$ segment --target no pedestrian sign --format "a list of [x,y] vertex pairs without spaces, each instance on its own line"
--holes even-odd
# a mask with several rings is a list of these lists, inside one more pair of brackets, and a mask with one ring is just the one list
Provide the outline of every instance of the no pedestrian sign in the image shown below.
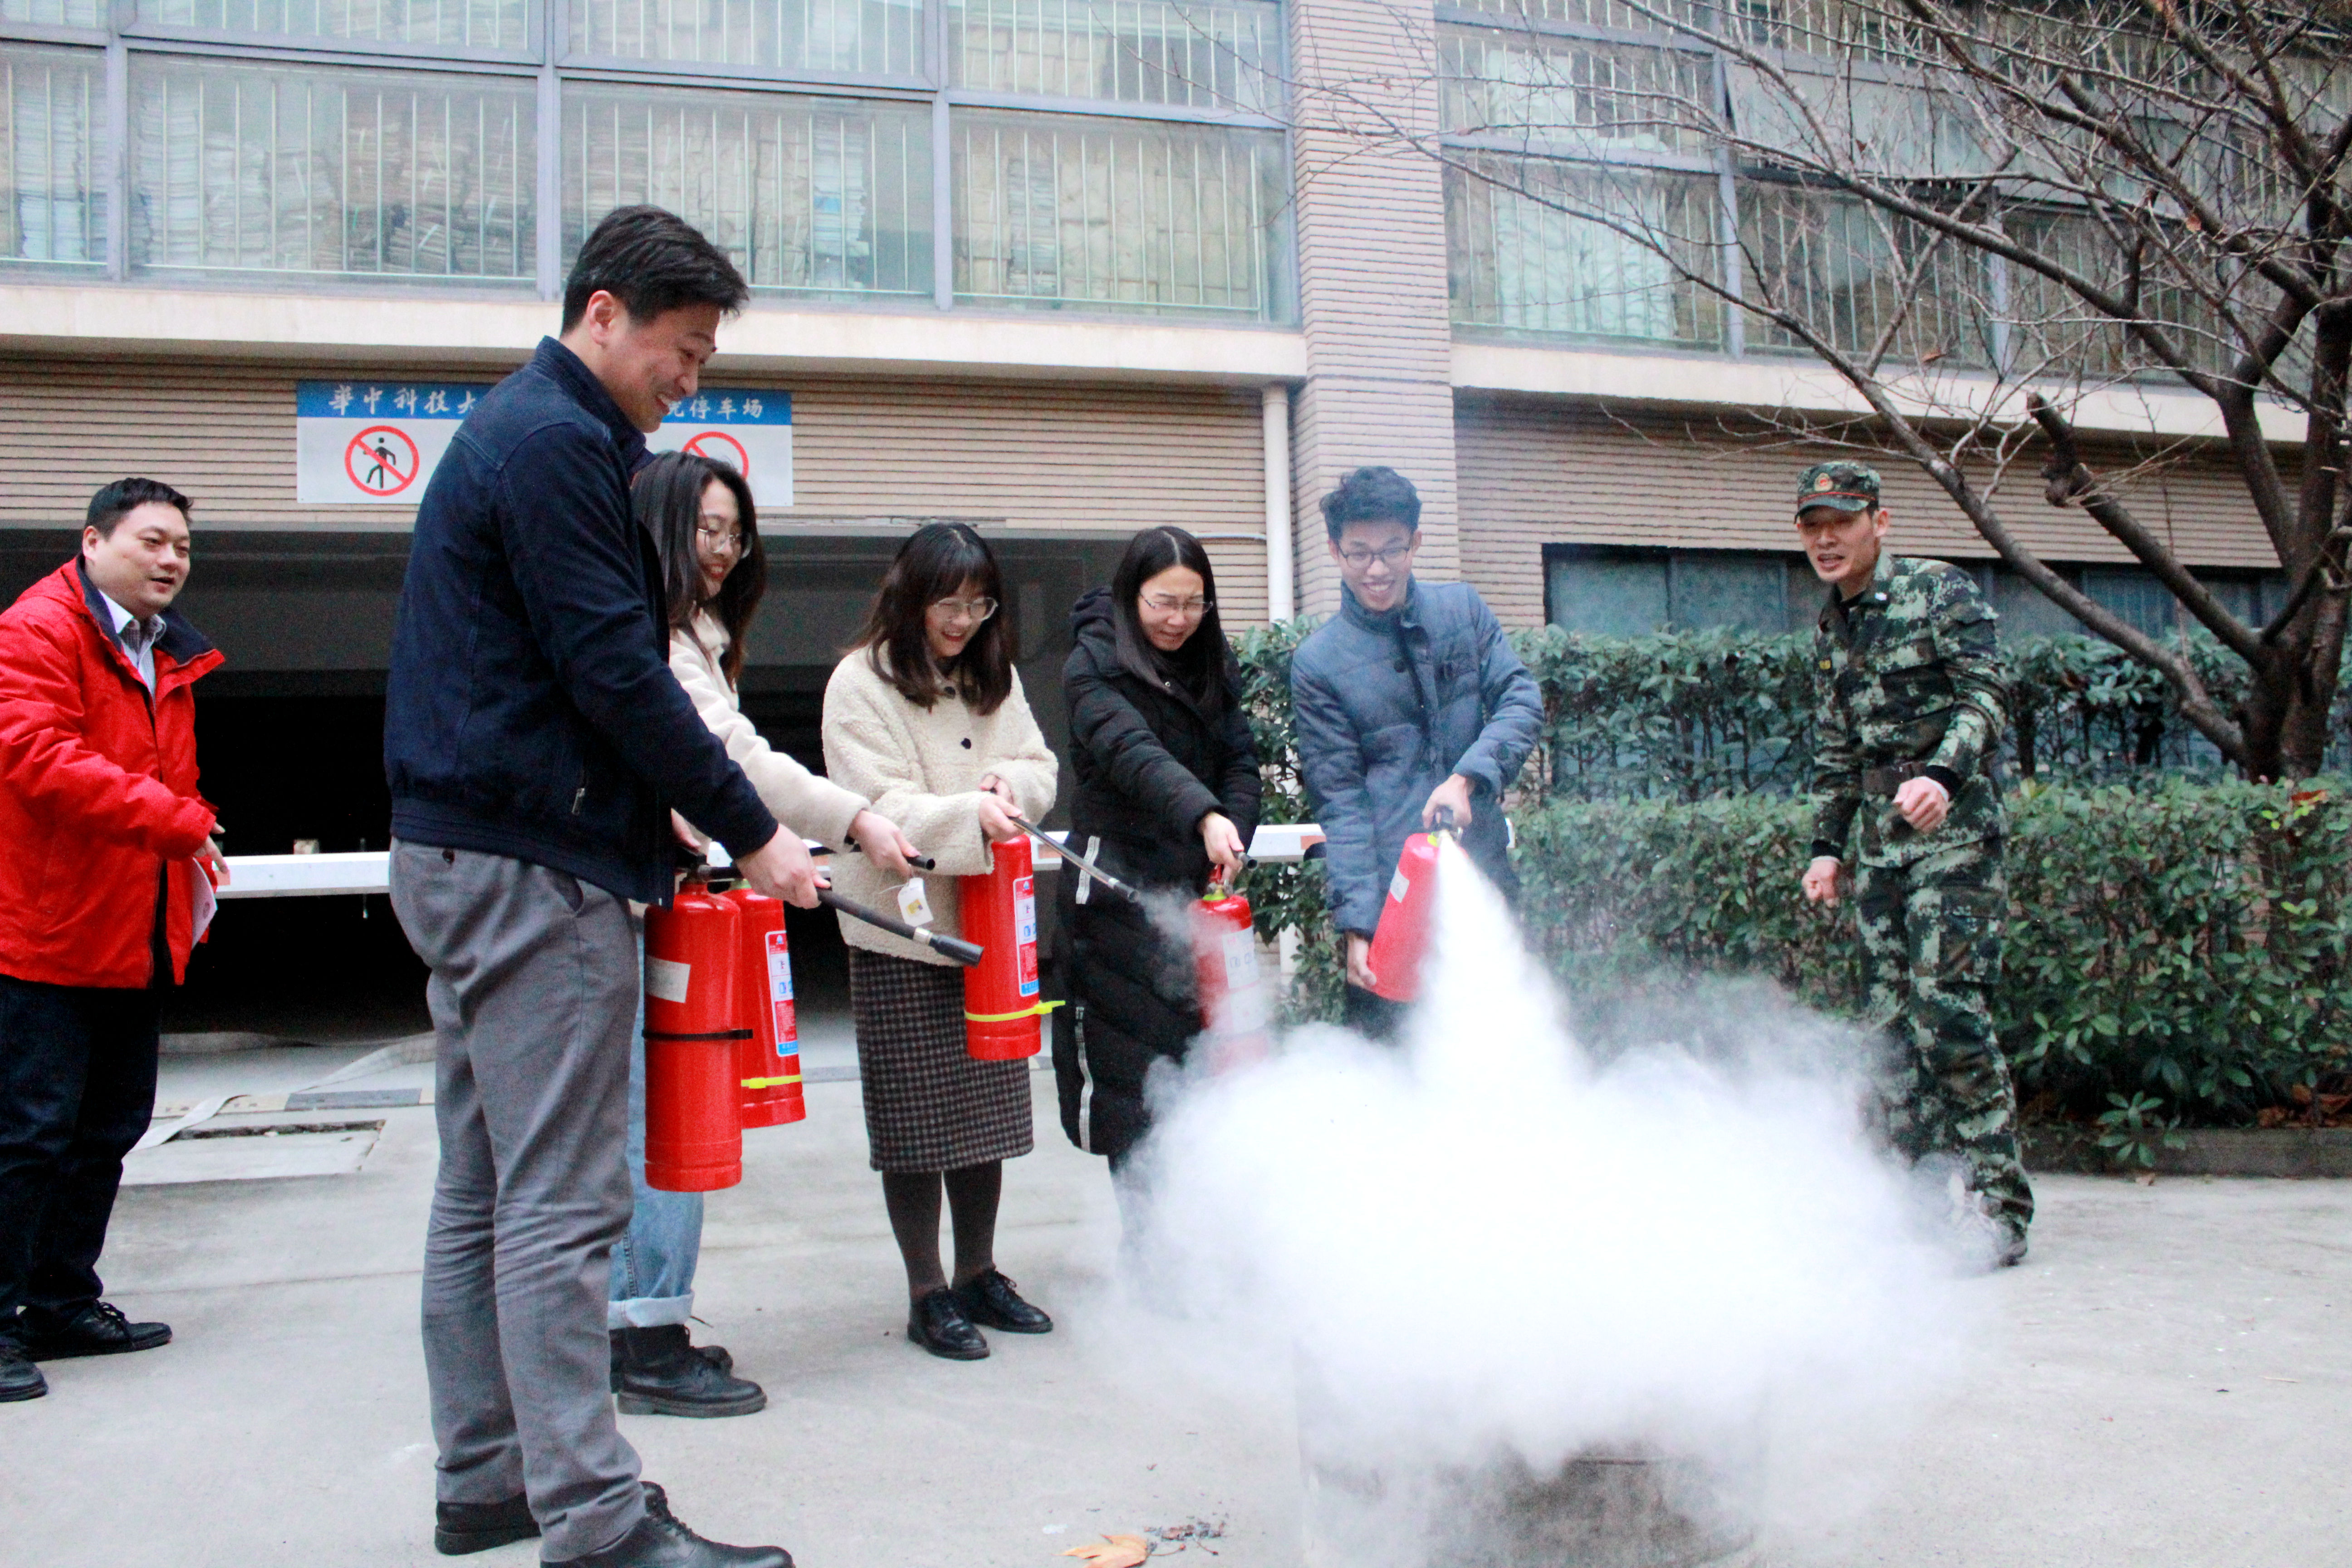
[[[453,384],[381,380],[297,384],[298,501],[303,504],[416,505],[460,423],[490,390],[490,384]],[[791,398],[784,391],[708,387],[680,405],[646,442],[654,451],[692,450],[745,472],[759,505],[781,509],[793,505]]]

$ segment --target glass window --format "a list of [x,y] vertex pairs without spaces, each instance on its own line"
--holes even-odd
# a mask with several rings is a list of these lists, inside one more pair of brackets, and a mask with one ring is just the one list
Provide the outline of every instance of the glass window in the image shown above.
[[973,300],[1271,318],[1276,310],[1280,232],[1288,186],[1285,142],[1279,133],[1171,122],[959,110],[954,121],[955,290]]
[[138,22],[152,26],[467,50],[524,51],[532,47],[528,0],[137,0]]
[[1766,552],[1645,550],[1599,546],[1551,546],[1546,552],[1547,617],[1552,625],[1591,635],[1631,637],[1668,629],[1735,629],[1766,636],[1811,627],[1824,595],[1797,583],[1798,573],[1811,577],[1796,557]]
[[0,0],[0,22],[38,26],[82,27],[95,29],[107,26],[107,9],[100,0]]
[[1668,558],[1665,552],[1556,546],[1546,552],[1547,618],[1550,623],[1573,632],[1609,637],[1642,637],[1664,628],[1669,623]]
[[2083,592],[2094,602],[2148,636],[2167,638],[2175,633],[2177,604],[2169,591],[2142,567],[2085,567],[2081,574]]
[[9,46],[0,48],[0,104],[6,115],[0,126],[0,189],[6,193],[6,208],[0,215],[0,259],[45,263],[96,263],[105,259],[105,211],[96,141],[103,139],[104,102],[103,55],[95,50],[63,50]]
[[1696,152],[1704,147],[1703,127],[1712,119],[1712,69],[1708,57],[1692,52],[1574,39],[1481,27],[1450,26],[1441,29],[1439,63],[1443,130],[1449,134],[1499,137],[1528,146],[1598,157],[1632,153]]
[[535,276],[535,93],[530,79],[262,67],[190,57],[132,56],[131,262],[143,268],[190,268],[526,280]]
[[914,78],[923,69],[923,13],[920,0],[572,0],[571,49],[576,55],[597,58],[709,63],[786,71]]
[[[2003,224],[2028,249],[2062,264],[2121,296],[2137,290],[2146,320],[2164,323],[2193,364],[2209,371],[2222,372],[2235,360],[2234,339],[2217,311],[2188,286],[2180,269],[2164,258],[2137,268],[2088,214],[2017,208],[2007,215]],[[2046,367],[2094,376],[2126,374],[2157,363],[2144,345],[2084,301],[2075,292],[2026,268],[2009,268],[2013,364],[2024,374],[2039,374]]]
[[1670,247],[1690,271],[1704,273],[1715,264],[1717,204],[1710,178],[1502,156],[1471,155],[1468,166],[1445,170],[1453,318],[1456,323],[1688,347],[1714,347],[1721,342],[1721,311],[1715,300],[1681,277],[1657,247],[1560,208],[1565,205],[1609,215]]
[[[1460,8],[1512,17],[1632,31],[1664,30],[1653,16],[1659,13],[1699,26],[1707,24],[1709,7],[1701,0],[1660,0],[1638,9],[1622,0],[1457,0]],[[1769,0],[1747,0],[1748,4],[1767,4]]]
[[1106,0],[1094,4],[1048,4],[1046,0],[949,0],[949,53],[958,87],[1008,93],[1273,112],[1280,106],[1274,76],[1280,58],[1279,7],[1245,0]]
[[[1757,301],[1780,303],[1851,353],[1872,351],[1889,323],[1898,321],[1891,353],[1895,359],[1978,366],[1991,363],[1984,303],[1989,294],[1981,256],[1852,200],[1793,185],[1743,181],[1739,193],[1741,238]],[[1767,321],[1750,321],[1750,345],[1802,352],[1804,345]]]
[[933,288],[929,111],[928,105],[877,100],[573,84],[564,88],[563,242],[567,265],[596,221],[619,205],[650,202],[676,211],[718,243],[757,288],[853,294],[897,293],[929,296]]
[[1778,555],[1745,552],[1693,551],[1675,552],[1672,561],[1670,611],[1673,624],[1681,628],[1727,628],[1775,636],[1790,629],[1787,560]]

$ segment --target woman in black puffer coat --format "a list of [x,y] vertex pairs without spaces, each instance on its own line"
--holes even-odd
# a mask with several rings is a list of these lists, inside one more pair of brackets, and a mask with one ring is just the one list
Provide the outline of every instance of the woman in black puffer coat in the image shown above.
[[1181,528],[1147,529],[1132,540],[1109,588],[1089,591],[1072,610],[1074,646],[1065,669],[1076,784],[1069,843],[1111,874],[1157,896],[1159,923],[1132,900],[1096,885],[1066,864],[1055,895],[1060,901],[1059,969],[1067,1004],[1054,1013],[1054,1057],[1065,1131],[1078,1147],[1109,1157],[1115,1175],[1149,1128],[1145,1079],[1158,1062],[1181,1063],[1202,1028],[1193,952],[1171,914],[1207,888],[1213,868],[1236,873],[1257,820],[1262,789],[1255,750],[1240,700],[1240,673],[1217,618],[1213,570],[1200,542]]

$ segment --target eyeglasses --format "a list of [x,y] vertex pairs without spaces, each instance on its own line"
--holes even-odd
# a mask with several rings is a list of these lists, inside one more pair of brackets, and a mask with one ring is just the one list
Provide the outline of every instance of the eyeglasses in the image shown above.
[[701,546],[709,551],[741,553],[746,547],[745,538],[740,529],[730,521],[706,516],[698,524],[697,531]]
[[1177,616],[1190,618],[1202,616],[1215,606],[1213,600],[1200,596],[1181,599],[1166,595],[1147,595],[1142,596],[1142,602],[1156,612],[1165,615]]
[[1376,562],[1381,565],[1392,568],[1405,563],[1415,546],[1408,542],[1377,552],[1360,549],[1342,550],[1339,557],[1349,569],[1360,571],[1368,568]]
[[930,607],[940,612],[948,621],[964,620],[982,623],[994,616],[999,603],[993,598],[983,597],[971,600],[943,599],[933,602]]

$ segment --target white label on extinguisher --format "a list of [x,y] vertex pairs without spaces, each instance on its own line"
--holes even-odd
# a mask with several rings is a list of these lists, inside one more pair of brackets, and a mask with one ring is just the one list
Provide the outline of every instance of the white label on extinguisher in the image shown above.
[[922,878],[914,878],[901,885],[897,896],[901,916],[908,924],[919,927],[930,924],[934,917],[927,900],[925,886]]
[[1391,900],[1401,903],[1405,900],[1410,889],[1410,883],[1401,866],[1392,878],[1388,895]]
[[1037,925],[1033,876],[1014,879],[1015,933],[1021,995],[1035,996],[1040,991],[1037,950]]
[[1255,934],[1250,931],[1231,931],[1224,934],[1222,945],[1227,989],[1235,991],[1256,984],[1260,977]]
[[776,931],[766,933],[765,939],[770,999],[774,1023],[774,1034],[780,1056],[793,1054],[787,1047],[796,1043],[796,1021],[793,981],[785,931]]
[[675,1005],[684,1005],[688,999],[691,968],[689,964],[648,955],[645,963],[645,990],[649,996]]

